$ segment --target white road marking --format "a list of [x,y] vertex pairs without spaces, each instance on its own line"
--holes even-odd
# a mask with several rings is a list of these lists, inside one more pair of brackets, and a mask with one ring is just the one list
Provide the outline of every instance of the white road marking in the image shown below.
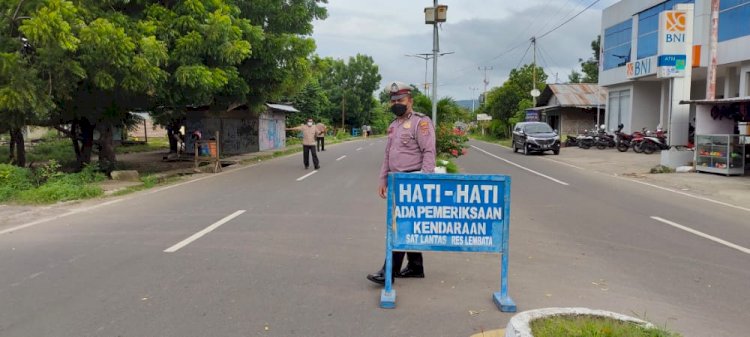
[[750,249],[735,244],[713,236],[685,226],[679,224],[656,216],[651,216],[650,218],[688,232],[696,235],[713,241],[747,254],[750,254]]
[[315,170],[301,177],[296,179],[296,181],[301,181],[314,174],[318,172],[319,171]]
[[47,218],[40,219],[38,220],[21,225],[13,227],[0,231],[0,235],[11,233],[19,230],[31,227],[36,225],[65,217],[76,214],[81,213],[98,208],[120,202],[126,199],[116,199],[103,203],[83,208],[72,210],[65,213]]
[[644,182],[617,176],[612,176],[614,177],[648,186],[659,189],[682,195],[693,198],[713,203],[745,211],[750,212],[750,208],[743,207],[719,201],[704,197],[698,196],[680,191],[675,190]]
[[339,161],[347,157],[348,156],[344,155],[336,159],[336,161]]
[[569,184],[565,182],[541,173],[525,167],[513,162],[490,153],[478,147],[471,145],[471,147],[484,153],[490,156],[514,166],[552,181],[565,186],[569,186]]
[[[544,159],[560,164],[576,168],[582,170],[595,173],[601,174],[605,176],[612,177],[644,185],[655,188],[674,193],[689,197],[732,208],[748,212],[750,212],[750,208],[740,206],[692,194],[660,186],[653,184],[632,179],[619,176],[614,174],[610,174],[593,170],[588,170],[584,168],[580,167],[553,159],[543,158]],[[500,147],[509,148],[498,144],[488,143],[489,144],[496,145]]]
[[557,160],[543,157],[542,159],[550,161],[563,165],[567,166],[581,170],[585,170],[584,168],[571,164]]
[[184,240],[163,251],[166,253],[173,253],[214,230],[224,224],[247,211],[245,210],[238,210],[232,214],[207,227]]
[[360,151],[364,148],[360,147],[356,149],[356,151]]

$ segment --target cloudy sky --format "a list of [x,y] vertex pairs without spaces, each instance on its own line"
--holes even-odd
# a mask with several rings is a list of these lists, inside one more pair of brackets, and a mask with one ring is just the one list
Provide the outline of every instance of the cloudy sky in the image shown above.
[[[448,5],[447,22],[440,27],[440,52],[456,52],[439,58],[438,95],[470,100],[472,88],[479,88],[473,95],[478,95],[483,89],[484,72],[477,67],[493,67],[488,73],[489,88],[502,84],[512,69],[532,61],[529,38],[543,34],[576,14],[596,0],[441,0],[441,4]],[[424,24],[423,8],[433,5],[431,0],[383,1],[361,0],[329,0],[328,6],[329,18],[316,22],[314,37],[317,43],[319,55],[345,59],[358,53],[371,55],[379,67],[384,81],[400,80],[408,83],[419,84],[425,81],[425,60],[403,55],[408,54],[432,53],[432,25]],[[600,0],[590,9],[559,29],[538,40],[537,62],[546,69],[549,83],[554,83],[556,73],[560,82],[565,82],[572,68],[580,70],[578,59],[591,57],[590,43],[600,31],[602,9],[614,4],[618,0]],[[432,81],[432,65],[430,60],[428,80]]]

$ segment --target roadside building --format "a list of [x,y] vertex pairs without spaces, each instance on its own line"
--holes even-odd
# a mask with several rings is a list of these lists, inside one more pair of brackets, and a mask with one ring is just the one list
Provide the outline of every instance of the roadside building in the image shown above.
[[[606,123],[608,130],[623,122],[625,133],[646,128],[652,130],[660,126],[668,131],[668,140],[671,145],[687,145],[695,141],[688,136],[692,124],[696,134],[707,133],[736,134],[739,123],[749,120],[747,114],[730,120],[710,117],[714,105],[724,106],[723,100],[738,102],[734,107],[738,110],[747,111],[746,104],[741,102],[750,95],[750,4],[750,0],[724,0],[720,2],[718,29],[718,62],[716,86],[716,100],[709,104],[679,104],[684,101],[703,101],[706,97],[711,29],[711,0],[623,0],[605,9],[602,16],[602,53],[599,78],[599,84],[608,89]],[[681,154],[678,162],[688,159],[695,160],[692,155]],[[662,153],[662,162],[675,163]]]
[[185,123],[186,131],[186,148],[188,153],[193,153],[193,140],[191,136],[195,131],[200,131],[204,140],[210,139],[218,130],[220,139],[221,155],[232,155],[278,149],[283,149],[286,145],[286,114],[300,112],[290,105],[267,103],[265,112],[253,113],[245,104],[221,111],[213,111],[206,107],[199,107],[191,108],[187,111]]
[[606,88],[600,88],[597,84],[579,83],[569,84],[548,84],[537,100],[537,106],[526,110],[527,116],[536,116],[537,120],[546,122],[561,135],[568,134],[575,135],[592,128],[603,121],[606,106],[607,92]]

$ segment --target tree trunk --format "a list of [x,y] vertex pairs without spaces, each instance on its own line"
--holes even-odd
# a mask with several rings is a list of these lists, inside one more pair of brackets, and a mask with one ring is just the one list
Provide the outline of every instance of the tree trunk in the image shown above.
[[108,175],[114,170],[116,161],[116,156],[113,143],[113,126],[109,123],[102,123],[98,129],[100,134],[99,141],[100,148],[99,153],[99,163],[100,169],[104,171]]
[[26,159],[25,144],[24,139],[23,132],[21,128],[12,128],[11,132],[15,141],[15,160],[14,165],[21,167],[25,167],[26,163]]
[[16,140],[15,135],[12,129],[9,132],[10,137],[9,148],[9,155],[8,160],[10,164],[14,164],[15,162],[15,148]]
[[80,163],[81,153],[81,147],[78,141],[78,125],[76,121],[73,121],[71,124],[70,132],[68,133],[67,134],[71,141],[77,161],[78,162]]
[[177,147],[178,147],[177,141],[175,136],[179,133],[180,126],[178,122],[172,121],[167,129],[167,135],[169,143],[169,153],[177,153],[178,151]]
[[78,121],[80,129],[81,142],[82,142],[81,146],[80,155],[78,158],[78,162],[79,170],[86,166],[86,165],[90,164],[93,146],[93,138],[94,126],[87,119],[83,118]]

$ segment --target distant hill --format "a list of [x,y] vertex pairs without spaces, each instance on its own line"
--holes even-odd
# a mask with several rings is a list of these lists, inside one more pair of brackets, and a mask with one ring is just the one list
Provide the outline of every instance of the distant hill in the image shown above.
[[[456,103],[460,106],[468,109],[471,110],[472,106],[472,100],[468,99],[470,100],[457,100]],[[478,100],[475,100],[474,105],[475,103],[475,109],[477,108],[479,104]]]

